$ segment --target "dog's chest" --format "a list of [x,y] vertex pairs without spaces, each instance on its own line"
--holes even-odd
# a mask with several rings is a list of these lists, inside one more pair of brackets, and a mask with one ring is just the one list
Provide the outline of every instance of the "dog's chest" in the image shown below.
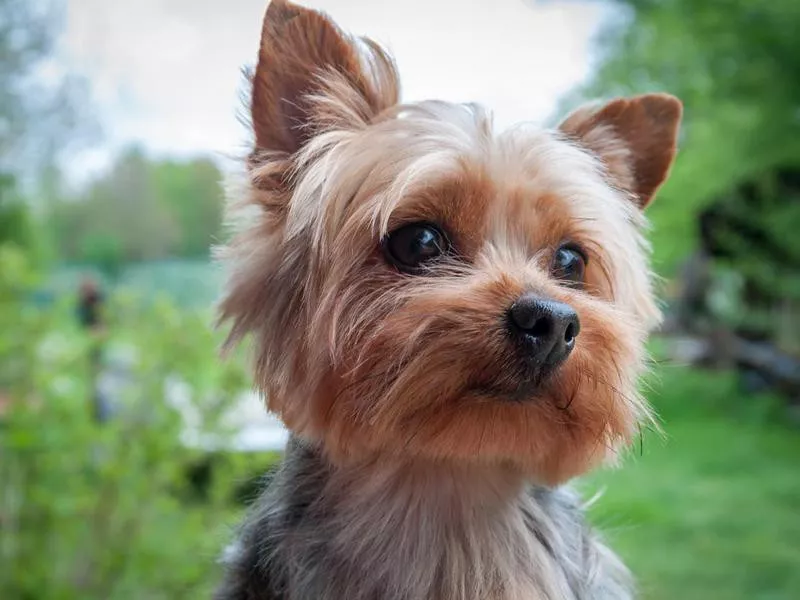
[[[575,564],[575,557],[565,555],[559,538],[573,533],[554,529],[531,498],[526,496],[508,506],[481,511],[463,505],[417,504],[403,502],[403,498],[392,496],[378,501],[326,508],[305,517],[298,531],[286,540],[286,561],[304,561],[291,587],[299,591],[290,600],[299,600],[312,597],[334,600],[540,600],[570,600],[582,598],[561,562]],[[298,540],[306,540],[306,548],[296,546]]]
[[492,484],[492,473],[464,474],[393,470],[346,473],[334,472],[310,449],[290,446],[286,462],[259,503],[242,533],[240,548],[229,567],[229,579],[247,588],[247,594],[218,596],[226,600],[439,600],[625,600],[630,598],[626,569],[586,528],[576,497],[566,490],[518,489],[512,496],[497,478]]

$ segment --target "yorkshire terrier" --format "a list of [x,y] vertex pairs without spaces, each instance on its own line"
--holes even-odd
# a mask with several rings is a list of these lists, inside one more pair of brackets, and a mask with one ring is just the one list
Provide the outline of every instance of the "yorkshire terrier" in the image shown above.
[[255,379],[269,406],[293,433],[282,463],[227,554],[225,580],[215,596],[219,600],[455,600],[624,599],[634,595],[629,572],[585,522],[580,501],[563,483],[613,459],[651,415],[635,384],[643,366],[645,336],[660,318],[652,290],[642,212],[666,178],[675,154],[682,104],[670,95],[648,94],[578,109],[552,131],[522,125],[498,134],[481,107],[435,101],[401,104],[394,60],[374,41],[346,36],[326,15],[282,0],[273,0],[266,13],[250,105],[255,148],[247,159],[247,191],[239,200],[251,210],[223,254],[230,276],[220,308],[221,319],[230,324],[229,344],[251,335],[255,348]]

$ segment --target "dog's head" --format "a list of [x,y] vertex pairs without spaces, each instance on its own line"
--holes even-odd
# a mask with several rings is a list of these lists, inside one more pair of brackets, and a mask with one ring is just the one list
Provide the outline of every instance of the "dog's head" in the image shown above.
[[642,235],[643,211],[665,178],[674,157],[681,105],[674,97],[655,94],[619,100],[574,112],[553,132],[522,126],[498,135],[480,107],[436,102],[401,104],[393,61],[372,41],[347,37],[325,15],[279,0],[273,0],[266,14],[251,103],[255,148],[248,160],[249,189],[244,200],[252,209],[226,252],[231,276],[220,314],[232,322],[231,341],[252,332],[257,349],[256,380],[271,407],[297,435],[318,443],[335,462],[379,454],[512,465],[542,482],[557,483],[589,468],[631,437],[648,409],[635,390],[647,331],[658,321]]

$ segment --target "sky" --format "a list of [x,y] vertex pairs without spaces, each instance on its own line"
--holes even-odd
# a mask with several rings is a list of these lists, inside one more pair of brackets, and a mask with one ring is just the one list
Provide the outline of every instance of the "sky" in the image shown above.
[[[241,67],[254,64],[266,0],[67,0],[66,27],[59,47],[62,58],[70,68],[88,80],[93,110],[102,130],[102,137],[89,148],[74,155],[66,166],[69,175],[86,178],[103,171],[121,148],[135,142],[154,155],[187,156],[210,153],[223,164],[247,151],[248,133],[237,119],[243,89]],[[592,64],[592,40],[602,21],[605,10],[601,2],[578,0],[307,0],[301,4],[326,11],[347,32],[371,37],[389,48],[398,63],[404,102],[433,98],[461,102],[479,102],[491,109],[500,128],[521,121],[542,121],[551,115],[559,98],[588,75]]]

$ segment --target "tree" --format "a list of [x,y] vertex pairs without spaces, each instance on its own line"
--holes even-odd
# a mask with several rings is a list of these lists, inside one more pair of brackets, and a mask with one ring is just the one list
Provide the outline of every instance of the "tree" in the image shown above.
[[31,233],[32,229],[29,212],[27,208],[15,192],[14,178],[9,175],[0,175],[0,246],[9,242],[24,247],[29,245],[31,241]]
[[62,258],[91,263],[105,269],[118,269],[121,263],[175,257],[207,257],[209,249],[221,227],[223,196],[220,184],[221,174],[213,162],[203,158],[182,162],[172,160],[155,162],[138,149],[129,149],[121,155],[111,170],[91,185],[81,197],[54,205],[51,215],[52,228]]
[[674,93],[684,101],[686,109],[681,152],[671,178],[649,213],[655,224],[656,257],[662,271],[671,275],[700,238],[696,235],[687,241],[686,231],[698,233],[695,216],[705,206],[750,178],[757,178],[776,165],[800,165],[800,35],[800,2],[785,0],[617,0],[618,14],[599,38],[600,65],[592,79],[566,101],[572,105],[584,99],[659,90]]
[[187,162],[165,161],[153,165],[153,175],[155,188],[159,197],[159,204],[165,207],[179,225],[180,237],[177,250],[181,256],[207,256],[211,244],[215,242],[222,223],[223,196],[220,184],[221,175],[218,168],[211,160],[201,158]]
[[[0,0],[0,170],[28,177],[35,175],[43,168],[53,164],[87,134],[91,131],[85,80],[62,68],[55,67],[52,58],[61,22],[58,5],[51,0],[32,2],[28,0]],[[47,69],[47,77],[43,73],[44,66],[53,67]]]

